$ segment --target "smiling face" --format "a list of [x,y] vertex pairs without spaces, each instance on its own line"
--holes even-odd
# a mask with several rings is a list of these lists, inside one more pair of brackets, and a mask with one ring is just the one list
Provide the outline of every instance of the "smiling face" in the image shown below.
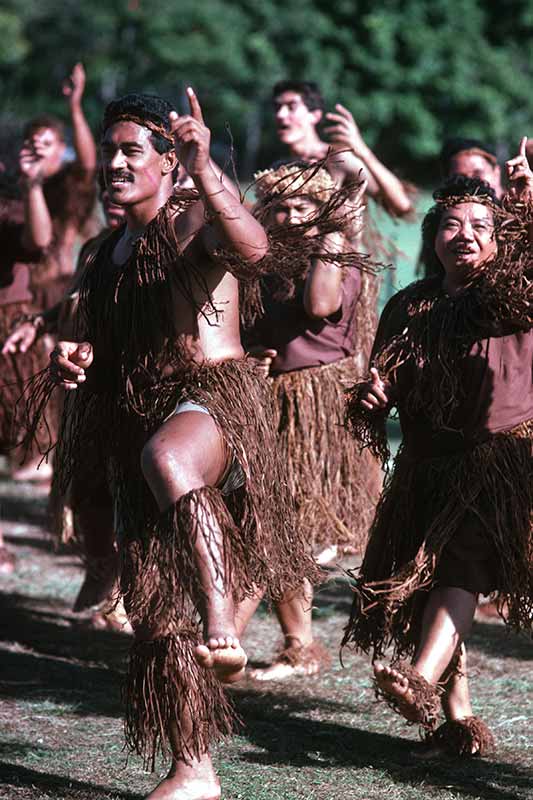
[[176,162],[174,151],[159,154],[153,145],[151,131],[136,123],[128,121],[119,121],[107,129],[101,142],[101,153],[104,178],[110,201],[119,206],[130,206],[145,202],[158,195],[164,178],[172,180],[171,175]]
[[322,112],[317,109],[311,112],[305,104],[300,94],[292,91],[285,91],[274,98],[273,104],[278,136],[281,142],[287,145],[292,145],[304,139],[313,133],[322,116]]
[[462,276],[466,277],[471,269],[494,257],[497,251],[497,244],[494,233],[494,222],[492,210],[481,203],[473,202],[464,202],[444,210],[440,221],[435,240],[435,251],[448,277],[460,283]]

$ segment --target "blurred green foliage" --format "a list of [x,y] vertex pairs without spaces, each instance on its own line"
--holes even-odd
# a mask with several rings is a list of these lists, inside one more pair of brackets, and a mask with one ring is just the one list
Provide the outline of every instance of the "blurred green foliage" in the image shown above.
[[529,64],[533,63],[533,7],[528,0],[508,0],[503,4],[472,0],[325,0],[140,0],[3,0],[0,10],[0,93],[2,120],[8,125],[45,109],[66,116],[59,85],[75,61],[82,60],[88,72],[87,113],[96,129],[104,102],[128,90],[157,92],[174,101],[182,111],[186,110],[184,88],[191,83],[197,90],[218,142],[229,141],[224,127],[229,124],[237,148],[240,170],[244,174],[278,156],[268,97],[273,82],[286,77],[318,80],[330,106],[339,100],[351,109],[367,141],[385,161],[407,177],[429,184],[434,180],[434,159],[443,136],[461,134],[485,139],[499,146],[503,157],[527,133],[533,114]]

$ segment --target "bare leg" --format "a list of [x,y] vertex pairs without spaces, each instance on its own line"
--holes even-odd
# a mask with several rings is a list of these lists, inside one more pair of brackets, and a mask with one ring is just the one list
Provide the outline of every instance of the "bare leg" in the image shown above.
[[237,636],[242,637],[251,619],[255,613],[263,597],[263,593],[260,592],[252,598],[247,598],[240,603],[235,610],[235,621]]
[[[457,647],[468,633],[471,627],[476,605],[476,596],[462,589],[453,587],[438,587],[430,593],[423,617],[420,643],[412,665],[429,684],[437,683],[448,666]],[[415,703],[415,697],[409,686],[409,681],[400,671],[376,662],[374,672],[377,684],[384,692],[397,699],[401,705],[402,712],[406,719],[414,720],[412,710]]]
[[[170,771],[166,777],[148,796],[145,800],[217,800],[220,796],[220,785],[209,754],[205,753],[200,759],[193,759],[188,762],[174,758]],[[171,744],[175,749],[176,733],[171,730],[170,735]]]
[[105,472],[95,452],[87,452],[86,470],[75,479],[70,487],[69,500],[73,514],[76,540],[81,543],[85,565],[85,577],[73,607],[75,611],[81,611],[100,604],[110,597],[117,578],[117,555],[115,546],[114,513],[113,501],[104,476]]
[[463,643],[461,646],[460,656],[457,665],[457,669],[453,670],[446,684],[445,690],[442,699],[442,705],[447,720],[455,721],[472,716],[472,710],[467,673],[467,661],[466,650]]
[[312,618],[312,612],[313,590],[311,584],[305,581],[299,590],[289,593],[280,601],[273,605],[284,636],[284,649],[281,657],[270,666],[265,669],[258,669],[251,671],[250,675],[256,680],[262,681],[275,680],[283,680],[296,674],[303,675],[312,675],[320,671],[322,660],[319,653],[313,654],[308,650],[307,655],[303,651],[313,645]]
[[[209,416],[200,412],[191,411],[171,417],[152,438],[143,451],[141,462],[144,475],[162,512],[190,492],[208,486],[216,486],[226,469],[227,453],[215,423]],[[231,682],[243,674],[246,658],[238,639],[233,598],[228,590],[222,568],[222,536],[207,504],[199,521],[195,538],[196,560],[203,596],[198,606],[203,619],[205,644],[197,647],[196,656],[200,665],[215,672],[222,681]],[[192,722],[186,710],[180,721],[182,739],[178,740],[177,730],[173,725],[168,733],[175,756],[170,772],[146,800],[219,800],[220,788],[208,751],[198,759],[186,761],[178,756],[183,750],[183,740],[188,727],[192,731]],[[161,633],[153,630],[148,634],[152,639]]]
[[[216,486],[224,474],[228,459],[228,453],[215,423],[210,416],[194,410],[172,416],[150,440],[143,451],[141,462],[144,475],[162,512],[191,491],[207,486]],[[222,682],[234,682],[242,677],[247,659],[238,639],[235,621],[235,606],[223,573],[222,536],[216,520],[206,505],[195,539],[198,572],[202,589],[200,608],[203,622],[205,643],[197,647],[197,658],[201,666],[214,670]]]

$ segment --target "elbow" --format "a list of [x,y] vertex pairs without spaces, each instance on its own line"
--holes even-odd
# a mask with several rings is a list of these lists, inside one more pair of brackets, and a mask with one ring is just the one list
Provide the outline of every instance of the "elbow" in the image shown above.
[[414,208],[411,202],[408,197],[403,197],[396,205],[395,212],[398,217],[403,217],[407,216],[413,212]]
[[308,317],[315,320],[325,319],[338,312],[342,304],[341,298],[335,302],[333,302],[325,298],[321,298],[311,299],[309,298],[304,301],[304,308]]

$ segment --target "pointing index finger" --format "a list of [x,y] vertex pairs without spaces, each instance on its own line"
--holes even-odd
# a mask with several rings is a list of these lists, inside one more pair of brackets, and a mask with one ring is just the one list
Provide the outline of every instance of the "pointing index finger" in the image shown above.
[[192,87],[188,87],[187,91],[190,107],[192,117],[199,122],[204,123],[203,116],[199,102],[195,93]]
[[520,143],[519,152],[520,156],[526,157],[526,149],[528,138],[527,136],[523,136]]

